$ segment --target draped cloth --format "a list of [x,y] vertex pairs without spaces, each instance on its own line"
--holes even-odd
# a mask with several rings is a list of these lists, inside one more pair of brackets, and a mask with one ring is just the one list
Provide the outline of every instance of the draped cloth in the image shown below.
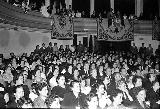
[[51,38],[54,39],[60,39],[64,40],[73,39],[73,33],[74,35],[73,30],[73,19],[70,17],[66,15],[54,15],[53,18],[51,26],[52,26],[51,34]]
[[120,19],[113,19],[112,24],[110,25],[108,25],[108,19],[97,19],[97,37],[98,35],[97,39],[99,40],[112,41],[123,41],[134,40],[134,22],[132,20],[124,19],[123,21]]
[[152,40],[156,40],[160,41],[160,21],[158,20],[154,20],[152,26]]

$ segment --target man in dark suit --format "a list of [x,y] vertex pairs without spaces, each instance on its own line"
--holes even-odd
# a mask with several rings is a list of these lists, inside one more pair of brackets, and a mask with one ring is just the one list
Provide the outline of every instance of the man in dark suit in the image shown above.
[[80,93],[80,86],[79,82],[75,80],[76,81],[72,81],[71,84],[71,89],[72,91],[68,93],[65,94],[64,97],[62,104],[62,109],[76,109],[80,108],[78,109],[85,107],[85,100],[86,96],[84,94]]
[[146,54],[146,46],[145,48],[144,43],[142,43],[142,45],[139,50],[139,55],[142,56],[140,57],[144,59]]

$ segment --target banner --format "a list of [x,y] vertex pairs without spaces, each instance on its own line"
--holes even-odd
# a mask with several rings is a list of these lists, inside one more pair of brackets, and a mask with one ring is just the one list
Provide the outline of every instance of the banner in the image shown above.
[[57,38],[56,39],[66,40],[73,39],[73,33],[74,35],[73,30],[73,19],[71,17],[64,15],[55,15],[54,14],[53,19],[51,26],[52,24],[51,37],[53,39]]
[[133,20],[129,20],[127,19],[123,20],[119,19],[115,18],[117,19],[97,19],[97,40],[115,41],[119,41],[134,40],[134,24]]
[[160,41],[160,21],[159,20],[155,20],[153,21],[152,30],[152,40],[156,40]]

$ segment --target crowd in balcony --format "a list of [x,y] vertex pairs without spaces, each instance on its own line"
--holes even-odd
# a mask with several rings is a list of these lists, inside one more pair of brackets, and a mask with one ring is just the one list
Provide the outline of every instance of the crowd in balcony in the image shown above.
[[[90,16],[90,13],[85,11],[84,11],[72,10],[72,6],[70,4],[67,10],[65,2],[64,0],[55,0],[55,1],[53,0],[51,1],[49,6],[46,6],[45,4],[45,0],[33,0],[28,2],[28,0],[3,0],[15,6],[23,8],[24,12],[26,13],[30,11],[34,11],[41,12],[43,16],[48,17],[50,17],[55,14],[62,14],[62,13],[66,15],[71,16],[75,18],[100,18],[98,17],[108,18],[108,14],[111,13],[106,11],[98,13],[94,11],[93,12]],[[124,17],[121,17],[125,19],[129,18],[127,19],[133,19],[137,17],[133,15],[132,14],[128,16],[125,13],[124,15],[120,15]],[[119,11],[114,15],[116,16]]]
[[13,53],[10,53],[10,58],[4,58],[2,53],[0,59],[0,108],[51,108],[74,109],[133,109],[159,109],[160,103],[160,97],[159,92],[160,86],[158,81],[160,72],[159,73],[160,57],[160,45],[154,55],[151,44],[146,48],[143,43],[139,50],[134,43],[128,51],[108,51],[102,54],[98,52],[89,52],[83,45],[80,40],[77,46],[78,47],[66,45],[66,48],[61,44],[59,48],[56,42],[53,46],[51,41],[47,47],[43,42],[42,46],[37,45],[35,50],[31,54],[25,53],[21,56],[17,56]]

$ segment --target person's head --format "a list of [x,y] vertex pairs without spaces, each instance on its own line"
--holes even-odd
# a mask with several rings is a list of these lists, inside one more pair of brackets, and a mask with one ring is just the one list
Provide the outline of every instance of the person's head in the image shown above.
[[24,100],[24,102],[21,107],[22,108],[33,108],[32,102],[29,100]]
[[79,42],[79,45],[82,44],[80,40]]
[[122,76],[126,76],[127,74],[127,70],[125,68],[121,68],[120,71]]
[[85,62],[84,64],[84,68],[85,70],[89,70],[89,63]]
[[126,86],[125,82],[121,80],[121,81],[118,82],[117,87],[118,89],[122,91],[126,90],[127,87]]
[[155,73],[155,69],[154,68],[150,68],[149,71],[149,73],[154,74]]
[[23,97],[24,97],[24,90],[22,85],[19,85],[15,87],[14,95],[16,99],[17,100],[18,100]]
[[156,91],[160,89],[160,86],[158,81],[154,81],[152,86],[155,91]]
[[79,74],[78,68],[74,68],[73,70],[73,74],[76,78],[77,76],[78,78]]
[[110,76],[112,73],[112,71],[110,67],[109,66],[106,70],[106,75]]
[[45,47],[45,43],[42,43],[42,47]]
[[60,101],[59,96],[55,95],[51,95],[49,98],[49,104],[50,106],[48,107],[53,108],[60,108]]
[[121,104],[123,100],[122,97],[123,99],[123,94],[121,90],[117,89],[116,88],[112,94],[111,99],[111,100],[113,104],[113,105],[117,106]]
[[59,74],[56,79],[59,86],[61,86],[65,84],[65,76],[63,74]]
[[38,82],[36,91],[39,96],[46,97],[48,96],[48,85],[44,82],[40,83],[39,84]]
[[96,90],[97,88],[97,93],[102,94],[104,93],[105,89],[105,88],[103,83],[99,83],[98,85],[97,83],[97,87]]
[[81,63],[77,63],[77,68],[80,69],[81,69]]
[[52,42],[49,42],[49,46],[52,46]]
[[86,99],[88,106],[89,109],[97,109],[98,105],[98,96],[96,94],[92,93],[88,94],[88,95]]
[[145,89],[141,88],[137,89],[134,93],[135,93],[135,97],[139,100],[137,101],[145,101],[146,96],[146,92]]
[[95,63],[93,62],[91,65],[91,69],[95,69],[96,67]]
[[80,86],[79,81],[75,80],[71,82],[70,86],[73,92],[78,93],[80,92]]
[[91,74],[92,77],[97,78],[97,70],[96,69],[92,69]]
[[104,68],[103,65],[99,65],[99,70],[98,68],[99,72],[103,72]]
[[24,82],[24,78],[22,73],[15,75],[13,79],[13,82],[17,85],[22,85]]
[[152,73],[148,73],[150,74],[147,74],[147,76],[150,82],[152,82],[156,80],[156,75]]
[[138,76],[136,76],[132,79],[132,83],[133,83],[135,87],[142,87],[142,77]]
[[135,46],[135,43],[133,43],[133,46]]
[[54,46],[57,46],[57,43],[54,43]]
[[28,77],[28,72],[25,70],[22,71],[23,77],[24,82]]
[[87,83],[86,84],[86,79],[82,79],[80,83],[81,87],[85,87]]
[[60,71],[56,68],[55,67],[53,74],[54,76],[58,76],[59,72]]
[[119,72],[115,72],[114,74],[114,78],[116,82],[117,81],[121,80],[121,74]]
[[110,83],[110,77],[109,76],[105,76],[104,80],[103,81],[104,84],[106,85]]

